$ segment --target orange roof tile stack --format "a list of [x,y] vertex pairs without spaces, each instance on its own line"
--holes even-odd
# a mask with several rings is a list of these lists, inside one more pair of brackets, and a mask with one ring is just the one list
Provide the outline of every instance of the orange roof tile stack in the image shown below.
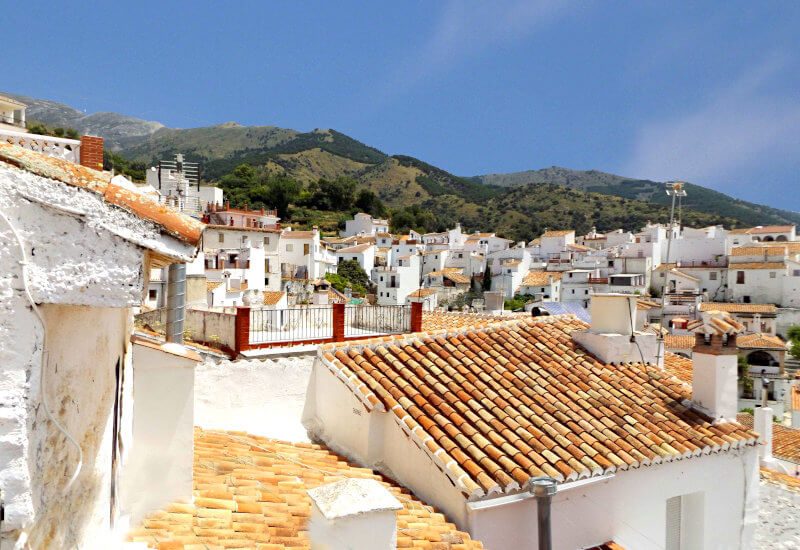
[[403,488],[388,483],[371,470],[352,466],[320,445],[281,442],[238,432],[195,430],[194,503],[174,503],[144,520],[143,525],[130,531],[128,539],[161,549],[182,549],[253,548],[265,550],[307,549],[311,547],[307,532],[312,504],[306,490],[349,477],[375,479],[382,482],[404,506],[397,513],[397,548],[421,548],[462,550],[481,549],[482,545],[447,522],[443,515],[418,501]]
[[570,333],[589,326],[570,315],[495,323],[485,328],[417,335],[351,345],[321,345],[320,362],[346,380],[367,408],[390,411],[402,429],[468,498],[518,490],[533,477],[547,475],[565,482],[754,444],[757,435],[735,423],[715,424],[683,403],[691,398],[691,390],[685,384],[654,366],[637,364],[605,365],[574,343]]

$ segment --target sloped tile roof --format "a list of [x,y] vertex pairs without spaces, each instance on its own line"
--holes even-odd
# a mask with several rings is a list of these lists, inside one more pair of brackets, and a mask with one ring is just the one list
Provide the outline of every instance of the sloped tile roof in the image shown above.
[[735,303],[705,302],[700,304],[699,308],[701,312],[714,310],[719,311],[725,311],[731,313],[760,313],[777,314],[777,307],[773,304]]
[[264,305],[274,305],[278,304],[285,295],[285,292],[279,291],[263,291],[263,301],[262,301]]
[[222,281],[207,281],[206,284],[206,288],[207,292],[211,292],[223,284]]
[[789,232],[796,226],[792,225],[770,225],[766,226],[760,226],[754,227],[749,229],[748,234],[753,234],[784,233]]
[[482,545],[457,529],[431,507],[420,502],[403,488],[388,482],[368,469],[355,467],[322,446],[302,443],[287,443],[238,432],[228,432],[195,429],[194,503],[174,503],[148,517],[141,526],[129,531],[128,539],[147,543],[150,547],[162,549],[190,549],[255,548],[270,550],[288,549],[295,550],[311,548],[307,530],[312,505],[306,490],[346,478],[362,478],[379,480],[402,503],[403,509],[397,512],[397,547],[402,548],[459,549],[463,550],[480,549]]
[[691,385],[693,378],[693,365],[692,360],[671,352],[665,352],[664,365],[666,372],[685,383]]
[[695,335],[677,335],[669,334],[664,337],[665,345],[667,349],[689,349],[693,347],[695,343]]
[[93,192],[101,196],[105,202],[128,211],[137,216],[159,226],[167,233],[190,245],[197,246],[205,226],[199,221],[167,206],[158,203],[152,196],[136,192],[111,182],[111,174],[94,170],[74,163],[0,141],[0,161],[34,174]]
[[547,475],[563,482],[755,444],[756,435],[735,423],[715,424],[685,404],[691,397],[691,388],[651,364],[605,365],[574,343],[569,333],[589,327],[573,317],[546,317],[493,324],[479,329],[413,335],[358,344],[321,345],[319,352],[320,363],[343,377],[368,409],[391,411],[399,425],[466,496],[476,498],[520,489],[533,477]]
[[[773,423],[772,427],[773,433],[773,439],[772,454],[777,458],[793,463],[800,464],[800,429],[788,427],[778,423]],[[748,413],[738,413],[737,420],[741,425],[753,430],[754,416]]]
[[800,493],[800,478],[766,469],[767,468],[760,468],[760,478],[769,483],[779,485],[790,491]]
[[[515,318],[509,315],[498,315],[475,313],[445,312],[423,312],[423,320],[422,329],[427,332],[431,331],[463,328],[470,327],[478,327],[487,326],[494,323],[503,322]],[[528,313],[523,315],[528,318]]]
[[558,237],[567,236],[570,234],[574,234],[574,230],[550,230],[543,233],[541,237]]
[[337,253],[360,253],[365,251],[369,249],[375,245],[368,243],[364,243],[344,248],[338,250]]
[[437,293],[437,290],[433,288],[420,288],[409,294],[410,297],[414,297],[419,298],[429,296]]
[[543,286],[549,284],[549,278],[552,277],[553,281],[561,280],[563,273],[561,272],[551,272],[530,270],[522,282],[522,286]]
[[787,255],[787,247],[783,246],[777,246],[774,245],[770,246],[741,246],[732,248],[730,256],[763,256]]
[[291,231],[283,230],[281,234],[281,238],[288,239],[310,239],[314,237],[314,231],[297,231],[293,230]]
[[762,333],[755,333],[738,336],[737,339],[737,347],[743,349],[765,349],[783,351],[787,350],[786,343],[780,337]]
[[701,280],[699,278],[689,274],[677,269],[671,269],[670,272],[671,273],[677,276],[678,276],[697,282]]

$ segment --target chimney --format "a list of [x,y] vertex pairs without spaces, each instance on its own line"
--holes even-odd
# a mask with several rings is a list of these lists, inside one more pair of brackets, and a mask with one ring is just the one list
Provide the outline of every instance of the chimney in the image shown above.
[[692,404],[694,408],[710,417],[716,422],[735,421],[737,412],[738,388],[738,350],[736,344],[736,335],[744,328],[728,314],[720,311],[707,311],[702,313],[702,324],[695,328],[695,344],[692,351],[693,369],[692,394]]
[[772,455],[773,431],[773,413],[771,407],[759,406],[754,409],[754,421],[753,430],[759,434],[759,457],[762,466],[770,466],[775,460]]
[[660,364],[658,353],[658,342],[655,334],[636,331],[637,296],[628,294],[606,293],[592,295],[590,306],[591,325],[588,330],[572,332],[574,341],[597,357],[601,361],[609,364],[638,363]]
[[102,137],[86,135],[81,137],[80,156],[80,165],[97,170],[103,170],[103,163],[104,141]]
[[374,479],[350,478],[318,487],[307,491],[312,503],[309,533],[312,550],[394,550],[397,546],[397,525],[395,512],[402,508],[401,504],[381,483]]

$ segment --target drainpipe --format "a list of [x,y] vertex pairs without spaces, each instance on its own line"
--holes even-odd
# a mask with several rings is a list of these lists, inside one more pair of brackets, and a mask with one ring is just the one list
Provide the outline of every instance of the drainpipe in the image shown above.
[[541,477],[531,480],[530,485],[530,489],[537,501],[537,520],[538,550],[552,550],[551,521],[551,503],[552,495],[556,493],[556,480],[548,477]]
[[169,265],[168,272],[167,299],[167,311],[166,338],[167,342],[182,344],[184,327],[186,295],[186,264],[179,263]]

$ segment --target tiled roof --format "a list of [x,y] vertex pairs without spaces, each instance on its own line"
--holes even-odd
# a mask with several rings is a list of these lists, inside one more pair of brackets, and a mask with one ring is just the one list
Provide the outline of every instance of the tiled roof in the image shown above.
[[264,290],[263,293],[263,305],[274,305],[278,304],[285,295],[285,293],[281,291],[268,291]]
[[533,271],[533,270],[528,272],[523,281],[521,286],[543,286],[549,284],[549,278],[552,278],[554,282],[562,279],[562,272]]
[[766,469],[767,468],[760,468],[760,475],[761,479],[770,483],[782,486],[789,491],[800,493],[800,478]]
[[603,544],[585,549],[588,550],[625,550],[625,548],[618,544],[612,541],[610,541]]
[[766,226],[761,226],[750,228],[748,232],[750,234],[757,234],[780,233],[787,233],[792,231],[792,229],[796,226],[792,225],[770,225]]
[[701,280],[699,278],[692,275],[690,275],[680,270],[676,269],[671,269],[670,272],[671,273],[677,276],[678,276],[697,282]]
[[567,236],[571,234],[574,234],[574,230],[550,230],[543,233],[541,237],[558,237]]
[[700,304],[699,309],[701,312],[714,310],[719,311],[725,311],[731,313],[758,313],[777,314],[777,307],[773,304],[736,303],[718,302],[705,302]]
[[548,475],[560,481],[580,479],[755,444],[756,435],[735,423],[714,424],[685,403],[692,395],[689,387],[651,364],[604,365],[573,342],[570,332],[589,327],[573,317],[545,317],[494,324],[485,328],[390,338],[353,345],[321,345],[319,355],[322,364],[344,379],[368,409],[388,410],[408,435],[467,497],[475,497],[519,490],[533,477]]
[[786,350],[786,344],[780,337],[762,333],[741,335],[737,337],[737,347],[743,349],[766,349],[784,351]]
[[195,429],[194,503],[174,503],[144,519],[142,526],[129,531],[128,539],[164,550],[191,549],[256,548],[266,550],[298,550],[311,548],[307,530],[312,505],[306,490],[347,478],[362,478],[379,480],[402,504],[403,508],[397,512],[397,548],[478,550],[482,545],[448,523],[442,514],[417,500],[403,488],[389,483],[368,469],[352,466],[323,446],[300,443],[286,443],[238,432],[215,431]]
[[661,304],[655,301],[645,298],[637,299],[637,310],[648,310],[661,307]]
[[729,234],[749,234],[752,228],[734,228],[729,230]]
[[448,279],[457,284],[470,284],[471,278],[461,273],[461,268],[446,268],[440,271],[435,271],[428,273],[429,277],[442,277]]
[[364,243],[353,246],[343,248],[337,251],[337,253],[360,253],[365,251],[374,246],[370,243]]
[[693,365],[692,360],[674,353],[666,352],[664,358],[664,366],[666,371],[671,375],[688,384],[691,384],[693,379]]
[[774,244],[770,246],[743,246],[732,248],[730,256],[766,256],[785,255],[787,252],[787,247],[783,246],[775,246]]
[[[773,456],[779,459],[795,463],[800,465],[800,429],[788,427],[781,424],[773,422],[772,429],[773,432],[772,437],[773,440],[772,451]],[[753,415],[748,413],[739,413],[736,420],[742,425],[752,430],[754,419]]]
[[754,270],[759,269],[782,269],[786,267],[786,264],[783,262],[744,262],[740,263],[729,263],[729,270],[746,270],[750,269]]
[[687,329],[691,332],[709,335],[734,335],[740,333],[744,330],[744,325],[735,320],[728,312],[713,310],[703,311],[700,319],[691,322],[687,325]]
[[668,349],[691,349],[695,343],[695,335],[677,335],[669,334],[664,337],[665,347]]
[[49,156],[0,141],[0,161],[42,177],[54,180],[95,193],[101,196],[105,202],[128,211],[142,219],[149,221],[161,227],[167,233],[191,245],[197,245],[205,226],[198,220],[159,203],[151,196],[133,191],[111,182],[111,174],[94,170],[65,160]]
[[423,297],[429,296],[437,293],[437,290],[433,288],[420,288],[411,293],[409,296],[418,298]]
[[211,292],[223,284],[222,281],[207,281],[206,284],[206,288],[207,292]]
[[[456,329],[468,327],[480,327],[495,323],[507,321],[515,317],[508,315],[497,315],[473,313],[445,312],[423,312],[423,322],[422,327],[423,331],[433,331],[445,329]],[[528,318],[528,313],[523,315]]]

